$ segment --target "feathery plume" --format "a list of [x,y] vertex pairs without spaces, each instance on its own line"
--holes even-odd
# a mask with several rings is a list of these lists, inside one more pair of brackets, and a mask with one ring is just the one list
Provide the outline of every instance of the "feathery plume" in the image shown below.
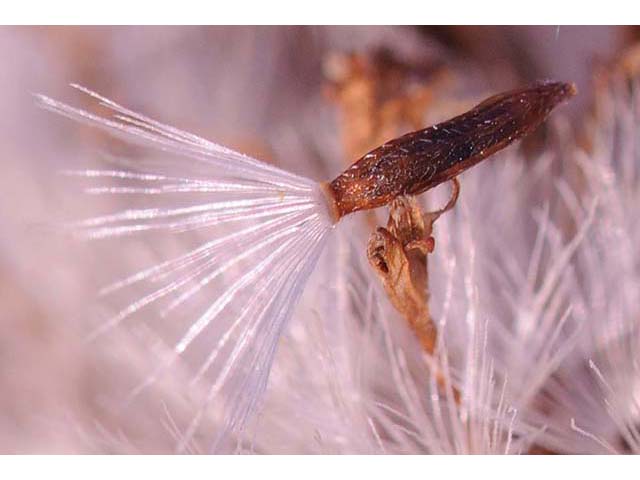
[[136,389],[135,393],[154,381],[203,337],[210,342],[210,350],[200,360],[193,382],[207,376],[210,387],[181,441],[178,449],[183,450],[196,432],[206,411],[218,411],[222,426],[211,445],[217,445],[228,433],[239,439],[246,421],[255,410],[266,385],[277,342],[315,264],[332,224],[316,183],[163,124],[131,111],[87,89],[73,85],[116,113],[111,119],[102,118],[40,95],[36,97],[42,107],[102,129],[113,135],[186,157],[181,163],[161,163],[154,157],[131,164],[128,169],[82,170],[66,173],[92,180],[118,180],[118,186],[89,187],[89,194],[124,195],[140,206],[74,223],[71,229],[80,236],[89,239],[110,239],[153,231],[178,234],[201,230],[208,239],[180,255],[134,273],[103,288],[99,295],[109,296],[131,287],[141,294],[101,324],[90,336],[100,335],[128,320],[144,309],[151,310],[156,316],[189,317],[182,331],[176,331],[172,355]]

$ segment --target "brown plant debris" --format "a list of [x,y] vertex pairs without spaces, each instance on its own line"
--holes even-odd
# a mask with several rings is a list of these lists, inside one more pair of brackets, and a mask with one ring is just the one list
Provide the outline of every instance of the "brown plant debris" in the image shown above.
[[454,178],[452,194],[446,206],[439,210],[423,214],[415,198],[410,196],[398,196],[391,204],[387,227],[378,227],[369,239],[367,254],[370,264],[379,277],[391,302],[407,321],[418,338],[425,352],[433,356],[435,350],[437,331],[429,310],[428,265],[428,255],[435,250],[435,240],[432,235],[435,222],[443,213],[454,207],[459,194],[459,182]]
[[[452,192],[449,200],[443,208],[423,214],[415,198],[411,196],[399,196],[391,203],[389,216],[386,228],[379,226],[369,239],[367,254],[370,263],[380,279],[389,298],[395,308],[407,321],[426,353],[432,356],[436,351],[437,329],[429,309],[428,255],[435,250],[435,240],[432,235],[435,222],[444,213],[453,208],[458,199],[460,188],[458,180],[452,179]],[[439,371],[435,372],[439,386],[444,387],[443,374]],[[453,394],[458,397],[457,392]]]
[[450,73],[438,64],[410,65],[400,60],[387,50],[379,50],[369,55],[336,53],[329,56],[325,63],[325,72],[328,82],[325,93],[339,108],[343,141],[347,159],[357,158],[408,128],[417,129],[423,125],[424,114],[435,98],[442,86],[450,83]]

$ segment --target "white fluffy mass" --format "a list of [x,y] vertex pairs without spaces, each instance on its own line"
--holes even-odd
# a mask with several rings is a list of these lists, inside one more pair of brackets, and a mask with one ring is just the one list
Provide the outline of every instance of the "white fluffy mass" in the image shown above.
[[[319,61],[328,50],[364,50],[375,43],[409,55],[429,50],[413,31],[385,28],[345,30],[236,29],[98,30],[47,41],[26,30],[0,30],[0,52],[14,63],[2,79],[5,170],[0,185],[8,200],[0,204],[0,273],[4,288],[0,382],[6,394],[0,400],[0,449],[5,452],[162,453],[168,452],[345,453],[640,453],[640,272],[638,210],[640,203],[640,90],[637,83],[611,80],[587,121],[568,123],[561,109],[554,113],[537,155],[527,155],[516,145],[462,174],[460,201],[435,224],[436,251],[429,257],[430,305],[440,332],[438,358],[426,358],[408,326],[393,308],[366,260],[365,248],[372,226],[357,214],[332,229],[316,193],[317,182],[332,178],[345,167],[335,110],[321,96]],[[45,106],[93,125],[77,125],[33,107],[30,92],[42,92],[78,106],[77,111],[42,97]],[[70,79],[104,92],[132,109],[58,88]],[[465,70],[469,84],[457,85],[471,103],[494,91]],[[449,192],[445,186],[420,196],[425,208],[443,205]],[[445,371],[446,389],[439,388],[429,372],[433,362]],[[63,53],[92,62],[62,62]],[[385,224],[387,209],[379,209],[377,223]],[[234,146],[232,151],[199,137]],[[162,119],[162,125],[133,111]],[[99,65],[85,71],[73,65]],[[426,125],[445,118],[426,118]]]

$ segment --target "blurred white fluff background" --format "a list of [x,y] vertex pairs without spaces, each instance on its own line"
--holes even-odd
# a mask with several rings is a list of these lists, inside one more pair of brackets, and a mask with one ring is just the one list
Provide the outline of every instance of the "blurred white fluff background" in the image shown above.
[[[462,392],[459,406],[450,392],[439,392],[415,339],[390,304],[367,262],[364,248],[372,227],[360,216],[345,220],[327,243],[278,346],[263,404],[246,406],[255,411],[242,439],[225,439],[218,451],[270,453],[640,453],[640,281],[638,209],[640,202],[640,91],[634,76],[611,70],[602,84],[593,85],[585,56],[561,63],[553,56],[585,36],[579,29],[560,30],[559,40],[554,29],[497,30],[490,35],[529,46],[535,74],[577,81],[582,103],[555,114],[538,150],[528,156],[515,146],[463,175],[460,201],[435,226],[436,249],[429,262],[432,313],[439,325],[441,359],[447,379]],[[458,78],[447,99],[454,107],[426,113],[425,125],[456,113],[485,95],[521,81],[521,73],[506,62],[461,61],[456,50],[431,31],[380,28],[0,28],[1,88],[4,111],[0,132],[5,168],[0,180],[0,281],[3,312],[0,331],[0,452],[163,453],[177,450],[206,454],[238,405],[233,389],[222,406],[200,409],[210,384],[192,381],[219,338],[211,331],[183,358],[174,361],[171,351],[191,314],[155,316],[142,310],[90,343],[87,335],[145,293],[127,284],[106,301],[97,297],[101,288],[207,241],[206,232],[189,231],[176,235],[127,236],[107,241],[72,242],[53,226],[129,208],[126,196],[82,194],[88,182],[58,172],[93,169],[145,160],[142,152],[87,126],[64,120],[36,108],[31,93],[40,92],[96,113],[94,100],[74,95],[67,83],[83,84],[140,113],[318,181],[332,177],[346,166],[337,109],[323,97],[322,59],[334,51],[366,52],[383,46],[408,61],[446,62]],[[162,161],[178,177],[204,174],[195,162],[168,154]],[[611,56],[618,46],[614,34],[603,28],[588,37],[603,50],[590,53]],[[448,192],[439,188],[421,198],[425,205],[442,204]],[[247,242],[233,242],[232,253],[247,251],[258,240],[248,233]],[[203,288],[191,298],[200,306],[212,302]],[[287,243],[276,242],[260,259]],[[115,177],[112,187],[129,186]]]

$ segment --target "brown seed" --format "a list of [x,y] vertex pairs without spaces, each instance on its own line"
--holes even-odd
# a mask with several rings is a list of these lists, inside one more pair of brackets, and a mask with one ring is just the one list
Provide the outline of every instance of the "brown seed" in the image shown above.
[[336,221],[352,212],[380,207],[389,203],[399,195],[416,195],[455,177],[480,161],[533,131],[544,121],[553,108],[576,93],[576,85],[560,82],[541,82],[530,86],[491,97],[467,112],[450,120],[422,130],[407,134],[386,143],[363,156],[332,181],[321,185],[327,196]]

